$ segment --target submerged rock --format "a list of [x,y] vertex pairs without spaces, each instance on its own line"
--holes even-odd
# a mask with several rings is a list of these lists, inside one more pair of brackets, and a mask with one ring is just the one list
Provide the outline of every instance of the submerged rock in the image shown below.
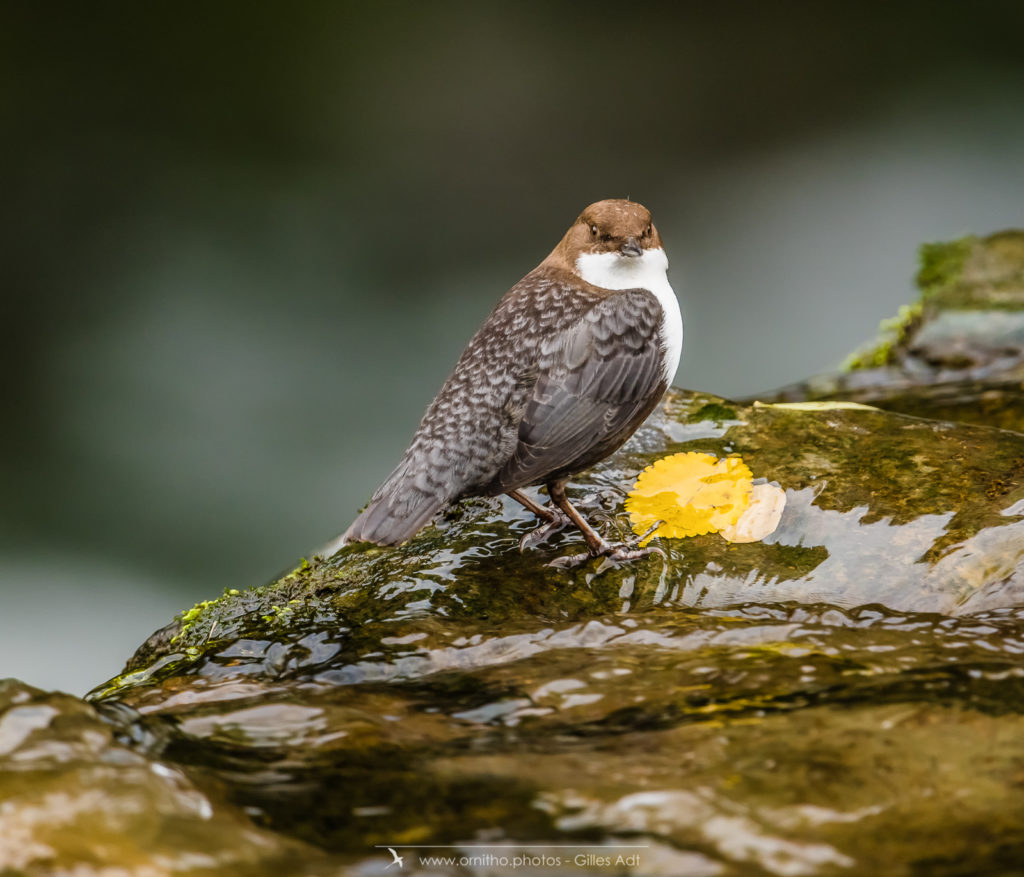
[[873,345],[849,358],[844,373],[817,377],[761,397],[779,401],[818,400],[851,400],[921,417],[977,423],[1024,432],[1024,231],[1007,231],[982,238],[968,237],[958,241],[925,245],[921,250],[921,265],[917,278],[921,298],[882,325],[882,337]]

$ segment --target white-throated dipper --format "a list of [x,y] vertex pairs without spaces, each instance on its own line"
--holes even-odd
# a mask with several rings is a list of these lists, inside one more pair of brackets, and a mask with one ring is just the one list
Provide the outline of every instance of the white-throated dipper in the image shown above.
[[[348,530],[319,552],[328,557],[346,543],[365,541],[385,545],[400,544],[414,535],[447,506],[465,497],[507,494],[545,521],[533,542],[570,522],[581,531],[591,553],[623,561],[644,556],[653,549],[638,549],[635,542],[608,544],[569,501],[564,488],[570,477],[606,458],[632,435],[660,401],[674,375],[681,351],[683,328],[677,299],[667,279],[667,259],[649,211],[640,204],[615,198],[587,206],[547,258],[506,293],[470,341],[441,390],[428,407],[404,456]],[[547,485],[551,503],[542,507],[520,491],[530,485]]]

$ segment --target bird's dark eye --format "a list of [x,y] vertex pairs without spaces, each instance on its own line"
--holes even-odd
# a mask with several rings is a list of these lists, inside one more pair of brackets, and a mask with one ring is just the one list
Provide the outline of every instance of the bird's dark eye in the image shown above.
[[652,230],[651,225],[647,226],[643,233],[644,238],[645,237],[649,237],[652,231]]
[[592,225],[591,224],[590,229],[592,236],[596,237],[598,234],[598,230],[596,225]]

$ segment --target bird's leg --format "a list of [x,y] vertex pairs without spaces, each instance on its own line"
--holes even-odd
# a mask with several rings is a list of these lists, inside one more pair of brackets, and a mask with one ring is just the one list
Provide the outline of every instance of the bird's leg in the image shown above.
[[508,496],[521,504],[530,511],[538,518],[546,522],[539,527],[523,536],[520,542],[520,550],[525,551],[545,542],[548,538],[566,527],[571,522],[562,511],[556,507],[550,506],[541,506],[519,490],[507,491]]
[[557,508],[545,507],[535,502],[525,494],[519,490],[511,490],[506,493],[506,495],[521,504],[536,516],[550,523],[563,518],[560,512]]
[[[565,493],[565,481],[548,484],[548,488],[552,501],[581,532],[589,548],[591,557],[606,556],[613,560],[634,560],[656,553],[664,556],[664,552],[654,547],[640,548],[639,544],[648,534],[634,541],[617,543],[609,543],[601,537],[571,503]],[[575,565],[584,561],[586,557],[581,555],[579,561],[564,563],[559,565]],[[569,561],[567,557],[558,560]]]

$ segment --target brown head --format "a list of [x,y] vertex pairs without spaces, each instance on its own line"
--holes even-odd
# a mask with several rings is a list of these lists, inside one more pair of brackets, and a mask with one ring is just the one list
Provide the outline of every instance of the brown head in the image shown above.
[[582,255],[612,253],[628,259],[642,256],[645,250],[662,248],[661,239],[652,221],[650,212],[643,205],[623,199],[608,199],[589,205],[579,216],[543,264],[554,267],[559,267],[575,272],[578,258]]

